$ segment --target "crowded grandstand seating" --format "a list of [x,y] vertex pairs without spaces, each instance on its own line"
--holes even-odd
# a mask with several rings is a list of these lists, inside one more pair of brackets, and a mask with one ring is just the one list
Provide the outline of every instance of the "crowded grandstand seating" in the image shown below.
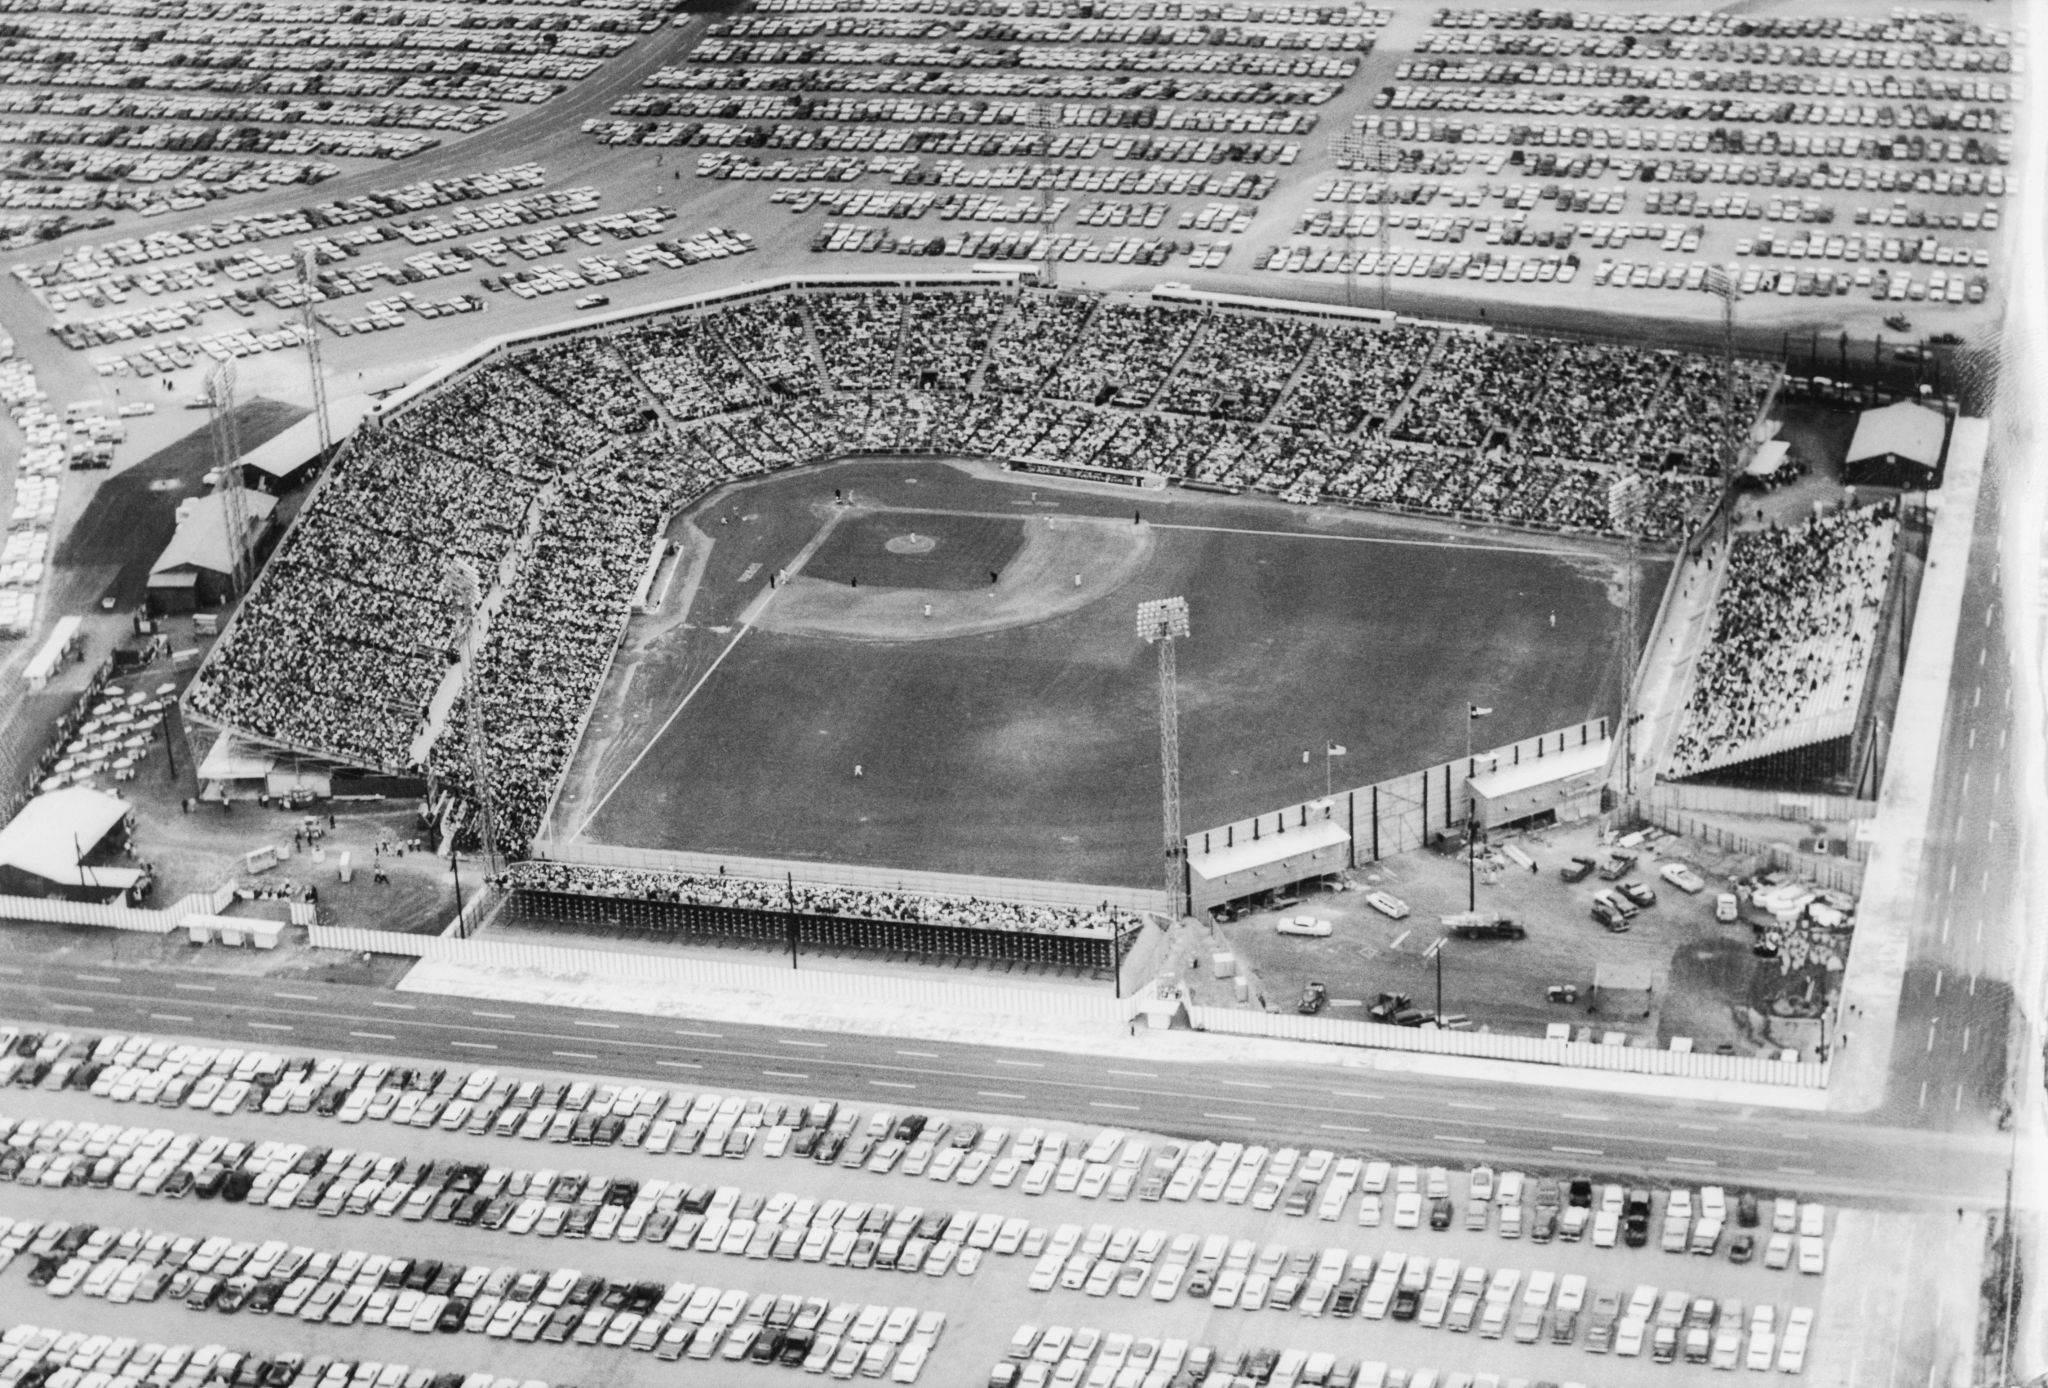
[[[1219,310],[1201,304],[992,285],[932,284],[743,293],[682,312],[501,351],[361,431],[325,478],[191,687],[190,712],[272,744],[385,771],[431,770],[443,791],[443,831],[476,836],[477,816],[463,743],[468,697],[477,699],[497,778],[490,795],[499,847],[516,858],[530,848],[609,662],[651,544],[669,517],[722,483],[846,454],[920,452],[996,457],[1017,464],[1109,468],[1310,502],[1352,504],[1541,529],[1679,538],[1712,507],[1721,416],[1721,363],[1711,358],[1298,313]],[[462,699],[438,701],[463,626],[443,595],[447,559],[470,561],[487,591]],[[1745,363],[1735,379],[1736,427],[1745,429],[1768,398],[1774,375]]]
[[848,917],[862,920],[912,922],[999,931],[1113,936],[1143,924],[1145,917],[1105,902],[1095,906],[1027,904],[966,896],[951,896],[884,888],[788,882],[720,874],[716,875],[530,860],[510,865],[499,880],[507,889],[584,894],[603,897]]
[[1736,535],[1713,611],[1711,629],[1673,745],[1666,773],[1674,777],[1693,775],[1845,735],[1853,723],[1877,642],[1880,616],[1899,526],[1894,503],[1821,515],[1789,528],[1748,531]]

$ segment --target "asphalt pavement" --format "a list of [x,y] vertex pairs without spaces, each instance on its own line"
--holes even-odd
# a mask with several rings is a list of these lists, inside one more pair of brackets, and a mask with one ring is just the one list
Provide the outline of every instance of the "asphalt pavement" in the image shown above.
[[[1595,1173],[1640,1173],[1675,1184],[1715,1181],[1909,1209],[1942,1204],[1989,1205],[2002,1198],[2007,1145],[1993,1133],[1935,1133],[1813,1115],[1487,1083],[1445,1084],[1440,1078],[1320,1067],[1109,1062],[1098,1056],[718,1023],[687,1023],[539,1006],[391,995],[367,987],[220,975],[165,983],[160,972],[65,964],[7,969],[0,977],[0,1014],[19,1023],[92,1032],[133,1031],[209,1038],[276,1049],[372,1052],[463,1064],[579,1071],[710,1087],[833,1097],[849,1101],[1125,1125],[1182,1136],[1333,1145],[1400,1158]],[[1945,1173],[1938,1192],[1925,1177],[1932,1169]]]

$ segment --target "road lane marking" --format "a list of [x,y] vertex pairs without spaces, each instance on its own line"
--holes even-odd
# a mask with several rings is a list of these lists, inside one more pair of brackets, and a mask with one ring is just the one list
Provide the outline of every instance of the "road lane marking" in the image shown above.
[[1388,949],[1398,949],[1401,945],[1412,933],[1412,929],[1402,931],[1390,943]]
[[1967,1054],[1970,1044],[1970,1027],[1967,1023],[1963,1030],[1962,1036],[1961,1051]]
[[1023,1100],[1027,1098],[1025,1094],[996,1091],[977,1091],[977,1097],[1013,1100]]
[[1934,981],[1933,996],[1939,998],[1941,994],[1945,970],[1939,968]]
[[1375,1101],[1384,1101],[1385,1095],[1371,1093],[1350,1091],[1330,1091],[1334,1097]]
[[1553,1146],[1551,1150],[1558,1153],[1591,1157],[1600,1157],[1605,1154],[1599,1149],[1592,1149],[1570,1146]]
[[1563,1113],[1562,1117],[1570,1121],[1608,1122],[1612,1121],[1608,1115],[1580,1113]]
[[1964,1095],[1964,1090],[1962,1086],[1958,1085],[1955,1098],[1954,1111],[1960,1112]]
[[654,1062],[660,1066],[670,1068],[680,1068],[698,1070],[703,1068],[700,1063],[683,1061],[661,1059]]
[[778,1038],[779,1044],[789,1046],[816,1049],[828,1049],[828,1043],[805,1040],[798,1040],[786,1038]]
[[586,1028],[618,1030],[621,1024],[609,1022],[582,1020],[577,1020],[573,1024],[577,1026]]
[[569,1051],[556,1050],[552,1052],[555,1057],[594,1061],[598,1058],[595,1054]]
[[1258,1121],[1250,1116],[1238,1114],[1205,1112],[1202,1116],[1215,1121],[1221,1121],[1251,1123]]
[[515,1014],[481,1011],[473,1011],[472,1015],[481,1018],[497,1020],[518,1020]]
[[1269,1089],[1273,1087],[1270,1083],[1250,1081],[1224,1079],[1217,1082],[1223,1086],[1254,1089]]
[[187,1015],[179,1014],[148,1013],[150,1020],[178,1023],[191,1023],[193,1018]]
[[82,981],[99,984],[119,984],[123,982],[122,978],[107,976],[78,974],[73,976]]
[[403,1010],[408,1011],[417,1010],[415,1005],[377,1000],[372,1000],[369,1005],[388,1010]]
[[1090,1101],[1090,1107],[1135,1112],[1141,1111],[1141,1106],[1132,1104],[1125,1104],[1103,1101]]
[[1718,1164],[1710,1159],[1667,1156],[1663,1160],[1668,1164],[1674,1164],[1704,1167],[1713,1167]]
[[999,1058],[994,1060],[994,1064],[1018,1068],[1044,1068],[1044,1063]]
[[723,1034],[719,1033],[701,1030],[687,1030],[679,1029],[674,1032],[675,1035],[705,1038],[710,1039],[723,1039]]
[[495,1051],[498,1047],[491,1043],[456,1041],[452,1041],[451,1046],[458,1048],[488,1051]]
[[284,1032],[289,1032],[293,1030],[292,1025],[251,1021],[246,1024],[252,1029],[266,1030]]
[[1447,1102],[1447,1107],[1455,1109],[1489,1112],[1496,1111],[1497,1106],[1489,1104],[1479,1104],[1455,1101]]
[[1926,1048],[1926,1053],[1931,1053],[1934,1048],[1937,1028],[1939,1017],[1930,1020]]
[[279,992],[271,994],[275,998],[285,1000],[308,1002],[319,1002],[319,998],[313,995]]
[[1369,1134],[1372,1130],[1362,1126],[1327,1123],[1323,1123],[1318,1126],[1325,1130],[1361,1134]]
[[870,1086],[904,1090],[914,1090],[918,1087],[913,1083],[869,1079]]
[[396,1040],[395,1036],[389,1034],[375,1033],[360,1031],[349,1031],[349,1035],[355,1038],[390,1042]]
[[171,985],[174,989],[193,992],[212,993],[218,991],[215,986],[178,982]]
[[1929,1081],[1923,1079],[1920,1090],[1919,1101],[1919,1107],[1924,1110],[1927,1105],[1929,1086]]
[[1458,1135],[1433,1134],[1433,1140],[1444,1142],[1472,1145],[1485,1145],[1487,1139]]
[[809,1076],[805,1073],[763,1069],[760,1074],[767,1077],[796,1080],[807,1080]]
[[1811,1168],[1792,1166],[1781,1166],[1777,1169],[1782,1173],[1795,1175],[1810,1176],[1817,1174],[1815,1170]]
[[1109,1069],[1106,1073],[1117,1076],[1133,1078],[1158,1079],[1158,1074],[1150,1072],[1142,1072],[1114,1069]]
[[1677,1123],[1672,1126],[1685,1130],[1708,1133],[1717,1133],[1721,1130],[1716,1125],[1685,1123]]
[[938,1059],[938,1054],[928,1052],[898,1049],[895,1053],[899,1056],[911,1058],[930,1059]]
[[79,1012],[90,1013],[94,1010],[91,1006],[75,1004],[51,1003],[47,1005],[55,1011]]

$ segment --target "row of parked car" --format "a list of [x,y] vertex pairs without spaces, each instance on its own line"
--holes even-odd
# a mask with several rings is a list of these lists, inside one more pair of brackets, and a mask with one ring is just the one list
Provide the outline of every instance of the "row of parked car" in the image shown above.
[[1025,1237],[1028,1221],[1016,1216],[743,1192],[738,1187],[626,1178],[593,1178],[586,1170],[517,1169],[448,1160],[403,1159],[370,1152],[270,1141],[257,1143],[169,1130],[0,1118],[0,1179],[49,1187],[86,1186],[154,1195],[312,1210],[323,1216],[370,1214],[551,1237],[662,1243],[671,1248],[943,1276],[976,1272],[985,1253],[1013,1253]]
[[[914,1382],[946,1325],[942,1311],[845,1302],[682,1282],[613,1281],[572,1268],[540,1270],[291,1246],[281,1239],[258,1244],[148,1230],[22,1220],[0,1224],[0,1258],[30,1257],[29,1282],[63,1298],[76,1293],[117,1304],[179,1301],[192,1311],[276,1316],[340,1326],[374,1325],[421,1334],[466,1332],[519,1342],[631,1348],[667,1360],[720,1358],[799,1366],[817,1355],[816,1371]],[[290,1388],[265,1377],[260,1388]]]
[[273,1357],[229,1349],[220,1345],[167,1344],[17,1323],[0,1332],[0,1383],[14,1388],[66,1388],[90,1381],[162,1388],[295,1388],[509,1388],[551,1388],[544,1380],[495,1377],[487,1373],[437,1372],[400,1363],[309,1358],[295,1352]]

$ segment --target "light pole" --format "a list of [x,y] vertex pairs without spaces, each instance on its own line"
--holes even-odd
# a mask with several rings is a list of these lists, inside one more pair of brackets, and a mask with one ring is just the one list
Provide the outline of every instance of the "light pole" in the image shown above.
[[1190,635],[1189,609],[1184,596],[1142,601],[1136,612],[1136,634],[1141,641],[1157,647],[1163,843],[1163,877],[1168,906],[1175,922],[1187,913],[1185,864],[1186,844],[1182,833],[1175,641]]
[[1472,759],[1472,730],[1477,720],[1491,715],[1493,709],[1468,702],[1468,716],[1466,727],[1465,768],[1467,808],[1466,826],[1467,834],[1468,886],[1468,911],[1476,911],[1476,839],[1474,818],[1475,798],[1471,787]]
[[1438,938],[1425,952],[1424,958],[1434,959],[1436,992],[1435,1019],[1438,1028],[1443,1029],[1443,956],[1450,937],[1446,936]]

